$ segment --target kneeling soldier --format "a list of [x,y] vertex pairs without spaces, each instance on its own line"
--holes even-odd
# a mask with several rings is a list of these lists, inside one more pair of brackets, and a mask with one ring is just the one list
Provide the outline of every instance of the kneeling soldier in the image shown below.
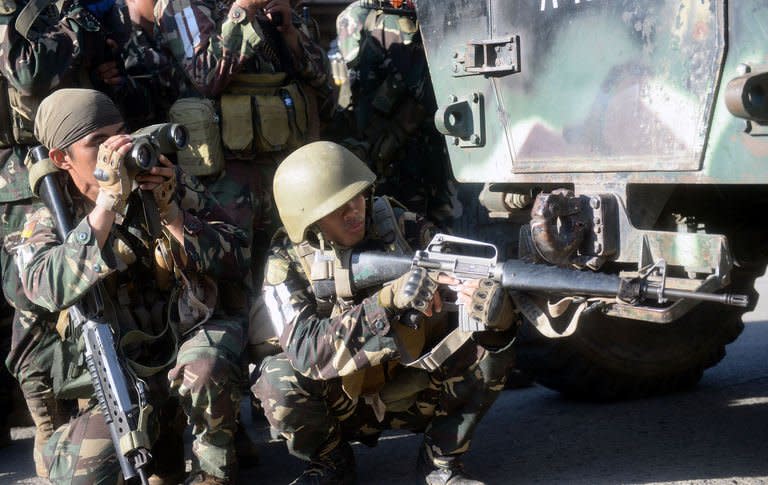
[[[219,208],[200,186],[160,155],[158,164],[146,171],[132,170],[128,161],[134,138],[124,133],[123,120],[115,105],[101,92],[83,89],[62,89],[48,96],[41,104],[35,120],[35,135],[46,147],[71,200],[76,226],[63,241],[58,239],[51,212],[44,207],[31,216],[13,248],[24,293],[35,306],[25,312],[28,323],[51,329],[56,326],[76,350],[81,343],[65,311],[98,285],[103,298],[103,315],[110,323],[127,367],[147,384],[149,401],[153,409],[147,432],[155,439],[172,418],[162,414],[175,395],[193,427],[193,451],[197,457],[195,481],[222,484],[231,478],[235,464],[232,442],[239,405],[240,357],[244,344],[245,321],[220,313],[214,279],[243,278],[241,268],[248,267],[248,250],[246,236],[227,221]],[[43,458],[54,483],[118,483],[120,476],[114,448],[101,408],[96,404],[87,371],[79,370],[86,383],[78,389],[70,380],[84,364],[80,349],[52,369],[72,364],[63,370],[64,380],[58,390],[86,400],[78,417],[55,432],[46,445]],[[161,234],[152,235],[135,184],[155,199]],[[159,479],[178,483],[177,469],[163,467],[163,446],[154,446],[154,470]],[[174,456],[176,465],[183,467],[183,456]]]
[[[498,285],[482,282],[487,292],[475,291],[481,283],[477,280],[461,282],[443,274],[432,274],[416,268],[387,285],[353,292],[345,266],[351,250],[370,250],[409,254],[429,240],[432,228],[388,199],[367,197],[376,176],[346,148],[329,142],[315,142],[297,150],[279,166],[273,183],[277,207],[285,227],[275,235],[266,270],[264,296],[285,353],[267,359],[253,391],[263,404],[269,423],[286,438],[291,453],[312,463],[294,483],[349,483],[355,480],[355,466],[350,439],[373,445],[383,429],[406,429],[425,434],[417,466],[426,483],[480,483],[466,477],[459,458],[467,451],[477,425],[503,388],[506,369],[513,359],[514,313],[506,293]],[[477,332],[445,358],[430,361],[417,357],[438,347],[455,326],[442,311],[439,284],[456,285],[461,302],[470,303],[481,295],[488,310],[483,317],[487,331]],[[423,321],[409,325],[400,322],[419,311]],[[330,283],[333,296],[323,298]]]

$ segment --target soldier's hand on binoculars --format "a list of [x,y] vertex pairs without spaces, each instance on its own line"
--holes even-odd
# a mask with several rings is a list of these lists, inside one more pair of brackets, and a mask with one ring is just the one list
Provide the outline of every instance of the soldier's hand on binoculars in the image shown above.
[[177,174],[176,169],[170,161],[162,154],[158,154],[158,160],[159,164],[144,172],[136,176],[136,180],[142,190],[147,190],[152,192],[157,203],[161,220],[164,224],[168,224],[174,221],[180,214],[180,210],[175,198],[177,187]]
[[118,68],[116,61],[110,61],[101,64],[96,67],[96,73],[99,79],[106,84],[113,86],[118,86],[124,83],[124,77]]
[[267,16],[274,24],[276,20],[281,20],[280,24],[276,24],[277,30],[284,33],[293,27],[292,20],[292,9],[289,0],[269,0],[263,8]]
[[110,137],[99,146],[96,165],[94,175],[100,187],[96,202],[96,204],[104,209],[124,214],[127,199],[132,189],[132,181],[124,162],[124,158],[132,147],[131,137],[125,134],[121,134]]

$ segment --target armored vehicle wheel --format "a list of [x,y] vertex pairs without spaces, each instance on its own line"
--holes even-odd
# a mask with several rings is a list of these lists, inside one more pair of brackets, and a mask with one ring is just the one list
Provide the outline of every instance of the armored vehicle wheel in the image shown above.
[[[545,338],[530,324],[525,324],[518,333],[517,367],[533,376],[536,381],[570,397],[600,401],[646,397],[690,388],[699,381],[705,369],[718,363],[725,356],[725,346],[736,338],[743,329],[742,316],[746,309],[701,303],[679,321],[664,325],[611,317],[601,314],[593,314],[583,319],[575,333],[568,338],[552,339]],[[734,290],[749,294],[753,307],[757,297],[754,287],[755,272],[734,274]]]

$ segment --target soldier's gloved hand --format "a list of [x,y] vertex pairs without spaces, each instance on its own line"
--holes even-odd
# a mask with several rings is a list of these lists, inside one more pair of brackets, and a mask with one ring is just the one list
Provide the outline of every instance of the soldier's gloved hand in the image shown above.
[[179,207],[177,195],[177,170],[169,160],[164,156],[159,153],[158,158],[159,164],[147,171],[137,175],[136,180],[142,190],[148,190],[152,191],[158,207],[160,218],[162,223],[167,225],[174,221],[179,217],[181,212]]
[[440,312],[441,306],[437,293],[438,283],[429,275],[428,271],[422,268],[415,268],[396,279],[393,283],[382,288],[378,294],[378,301],[381,306],[395,312],[399,312],[410,309],[414,309],[426,315],[431,316],[433,304],[433,300],[438,300],[435,304],[436,310]]
[[506,290],[496,281],[489,279],[479,279],[477,287],[472,294],[467,307],[469,313],[469,317],[485,325],[486,329],[490,330],[501,331],[509,329],[515,320],[515,314],[511,300]]
[[132,141],[130,135],[116,135],[109,138],[99,146],[94,176],[98,182],[100,188],[95,205],[124,216],[127,200],[132,188],[132,180],[123,160],[132,147]]

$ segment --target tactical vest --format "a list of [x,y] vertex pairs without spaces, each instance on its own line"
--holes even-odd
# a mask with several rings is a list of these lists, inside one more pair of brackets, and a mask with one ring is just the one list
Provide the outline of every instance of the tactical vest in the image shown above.
[[[180,98],[170,109],[169,116],[171,121],[183,124],[189,129],[189,147],[179,153],[179,163],[187,172],[197,176],[215,175],[222,170],[225,160],[247,160],[256,163],[275,164],[273,155],[280,152],[287,153],[319,137],[319,121],[317,101],[313,91],[299,82],[289,70],[274,72],[247,72],[247,66],[244,71],[234,76],[218,99],[214,100],[198,97]],[[279,49],[272,48],[259,23],[254,21],[253,28],[242,34],[258,37],[255,43],[273,58],[280,59],[281,64],[291,61],[279,55]]]
[[[335,316],[354,305],[349,269],[351,250],[342,251],[315,247],[305,241],[294,246],[302,267],[314,289],[319,285],[335,285],[337,296],[326,301],[317,300],[317,312],[324,317]],[[371,224],[369,230],[374,238],[383,242],[386,251],[401,254],[411,254],[413,250],[406,240],[392,204],[397,202],[385,197],[374,198],[372,206]],[[342,378],[342,386],[346,394],[354,400],[361,396],[378,395],[388,378],[399,365],[399,361],[390,361],[381,365],[361,370]],[[392,327],[397,333],[406,353],[415,358],[420,355],[425,343],[427,325],[421,325],[417,330],[395,322]],[[416,217],[413,213],[405,212],[402,217]],[[398,208],[404,208],[398,204]]]

